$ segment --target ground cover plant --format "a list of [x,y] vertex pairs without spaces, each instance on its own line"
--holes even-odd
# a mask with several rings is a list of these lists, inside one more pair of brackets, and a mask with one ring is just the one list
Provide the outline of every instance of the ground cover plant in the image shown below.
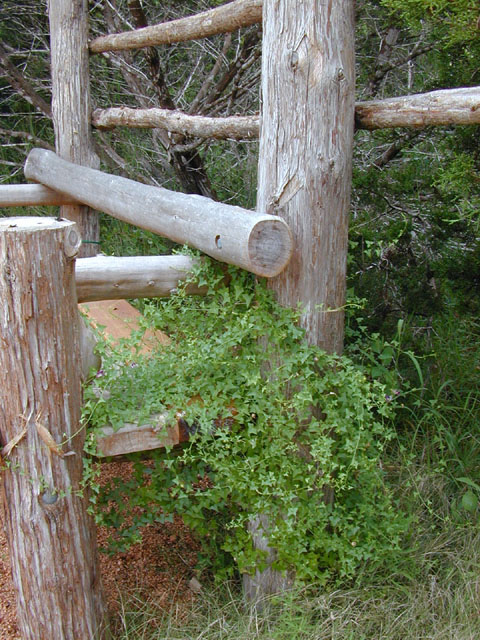
[[[172,422],[180,409],[190,432],[190,442],[183,450],[154,455],[154,465],[137,462],[134,480],[95,495],[98,520],[116,525],[117,545],[136,539],[138,525],[179,514],[197,532],[204,547],[206,567],[213,568],[217,578],[231,577],[233,568],[246,573],[265,566],[265,553],[255,549],[246,525],[259,513],[271,522],[271,541],[277,551],[275,567],[285,571],[294,570],[299,581],[324,581],[352,575],[361,563],[376,565],[397,549],[404,520],[383,480],[381,458],[384,445],[392,437],[393,391],[381,382],[371,380],[347,358],[329,355],[307,344],[297,323],[301,310],[284,309],[275,302],[270,291],[250,275],[231,268],[225,283],[225,269],[205,259],[193,277],[209,291],[204,297],[186,297],[184,287],[168,300],[144,306],[145,322],[168,333],[173,343],[158,348],[152,357],[131,357],[131,343],[121,354],[105,350],[103,366],[94,383],[86,389],[85,418],[92,427],[90,446],[94,446],[95,430],[107,424],[120,427],[126,421],[147,420],[152,413],[166,412]],[[132,525],[122,526],[123,516],[139,505],[146,510]]]

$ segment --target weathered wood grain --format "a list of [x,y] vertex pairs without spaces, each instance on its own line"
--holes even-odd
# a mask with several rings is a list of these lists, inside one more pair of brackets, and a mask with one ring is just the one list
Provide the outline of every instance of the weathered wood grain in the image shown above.
[[[355,103],[355,129],[372,130],[386,128],[421,128],[435,125],[440,126],[480,124],[480,87],[448,89],[381,100],[374,100]],[[177,111],[171,111],[159,109],[133,109],[126,107],[116,107],[108,109],[98,109],[93,113],[92,122],[95,127],[106,129],[118,126],[145,128],[162,128],[174,133],[186,132],[200,138],[229,139],[251,139],[259,137],[260,125],[260,116],[233,116],[225,118],[217,117],[193,116]]]
[[134,181],[63,161],[53,152],[42,149],[34,149],[29,154],[25,167],[26,177],[46,185],[124,221],[169,238],[178,243],[193,246],[218,260],[239,266],[261,276],[272,277],[284,269],[290,258],[292,251],[291,233],[287,225],[281,218],[220,203],[198,195],[188,195],[138,183]]
[[[89,58],[88,45],[88,0],[49,0],[50,45],[51,53],[52,113],[55,136],[55,144],[57,152],[61,158],[81,165],[97,167],[99,162],[93,150],[90,120],[91,111],[90,100],[88,62]],[[63,205],[60,212],[61,217],[77,222],[79,231],[84,242],[79,253],[80,257],[96,255],[99,238],[99,227],[98,214],[84,205]]]
[[94,127],[101,129],[108,129],[119,126],[125,126],[133,128],[160,128],[175,133],[203,138],[242,140],[258,138],[259,128],[259,120],[257,116],[240,116],[218,117],[193,116],[177,111],[156,108],[144,109],[136,109],[125,107],[115,107],[103,110],[99,108],[92,113],[92,123]]
[[130,32],[100,36],[90,42],[90,52],[99,53],[107,51],[125,50],[192,40],[206,37],[221,33],[226,33],[261,21],[262,9],[262,0],[234,0],[234,1],[192,16],[140,29]]
[[19,630],[24,640],[90,638],[102,638],[105,613],[97,559],[94,523],[87,514],[88,498],[82,491],[82,456],[85,433],[80,424],[81,386],[79,366],[79,342],[74,274],[74,258],[80,246],[80,237],[73,223],[52,218],[19,217],[0,219],[0,439],[10,465],[2,470],[4,521],[10,548],[14,583],[17,594]]
[[[183,280],[190,274],[194,266],[194,260],[187,256],[174,255],[168,256],[109,257],[105,256],[90,257],[77,260],[75,273],[78,302],[86,302],[98,300],[112,300],[132,298],[169,297],[179,284]],[[201,294],[205,291],[190,284],[187,291],[192,294]]]
[[[299,302],[305,309],[301,319],[308,341],[331,352],[341,352],[343,345],[343,308],[345,297],[348,217],[350,201],[354,123],[354,0],[327,1],[305,0],[293,11],[289,0],[264,0],[263,20],[262,91],[263,102],[259,160],[257,209],[283,217],[291,227],[294,238],[294,254],[286,270],[268,282],[282,305],[296,308]],[[243,577],[246,598],[261,607],[261,599],[270,594],[282,591],[291,587],[294,575],[272,569],[277,555],[269,540],[269,519],[260,512],[248,525],[255,547],[267,553],[267,569]],[[273,372],[277,363],[272,362]]]
[[188,435],[178,422],[173,425],[167,425],[166,416],[162,414],[154,414],[145,424],[127,423],[116,431],[110,426],[105,426],[97,437],[97,450],[100,457],[122,456],[127,454],[148,451],[175,446],[188,440]]
[[72,199],[49,188],[39,184],[15,184],[13,185],[0,185],[0,207],[25,206],[60,205],[73,204]]
[[459,125],[480,124],[480,87],[473,87],[469,88],[447,89],[375,101],[357,102],[355,108],[356,128],[372,130],[385,128],[400,127],[409,127],[422,128],[435,125]]

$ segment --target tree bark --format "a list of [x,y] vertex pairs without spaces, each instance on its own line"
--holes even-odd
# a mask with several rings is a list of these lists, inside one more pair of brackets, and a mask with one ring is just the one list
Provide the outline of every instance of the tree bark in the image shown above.
[[348,219],[350,200],[354,122],[354,13],[352,0],[327,1],[306,0],[293,12],[286,1],[264,3],[264,47],[262,77],[263,104],[257,209],[282,217],[291,228],[294,238],[294,253],[288,268],[269,283],[282,305],[295,307],[299,302],[306,307],[301,322],[309,342],[332,352],[341,353],[343,346],[343,307],[345,299]]
[[[260,142],[257,208],[282,217],[290,226],[294,239],[294,252],[290,263],[282,273],[268,282],[283,306],[295,307],[300,303],[305,308],[301,320],[308,341],[329,351],[340,353],[343,347],[343,308],[345,297],[348,217],[350,201],[354,123],[354,4],[352,0],[303,0],[293,11],[289,0],[264,0],[263,20],[262,92],[263,96],[262,125]],[[248,525],[255,547],[269,553],[267,569],[252,576],[244,576],[245,597],[256,603],[269,594],[285,590],[292,584],[293,575],[272,569],[277,553],[269,545],[269,521],[261,513]]]
[[101,36],[91,41],[89,50],[93,53],[133,49],[164,44],[169,44],[202,38],[222,33],[226,33],[261,21],[262,11],[262,0],[236,0],[210,10],[195,15],[129,32]]
[[[88,59],[88,0],[49,0],[52,97],[52,112],[56,143],[56,150],[60,157],[80,165],[98,167],[98,159],[93,150],[90,121],[90,105]],[[60,216],[77,222],[83,243],[79,255],[83,257],[96,255],[99,242],[99,221],[97,213],[82,205],[61,206]]]
[[4,460],[3,481],[3,507],[7,536],[11,553],[13,579],[17,594],[19,626],[23,640],[54,640],[91,639],[104,637],[105,613],[97,557],[94,524],[86,511],[87,499],[81,492],[84,429],[80,427],[81,391],[79,361],[79,342],[74,274],[74,257],[81,243],[74,223],[46,218],[25,217],[0,219],[0,297],[2,304],[0,319],[0,396],[0,436]]
[[64,161],[52,152],[41,149],[33,149],[29,154],[25,167],[25,176],[57,190],[126,222],[133,224],[168,238],[180,244],[190,244],[218,260],[241,267],[259,275],[270,277],[278,274],[289,261],[292,250],[291,233],[285,222],[280,218],[213,201],[205,197],[174,192],[163,188],[144,185],[125,178],[111,175]]

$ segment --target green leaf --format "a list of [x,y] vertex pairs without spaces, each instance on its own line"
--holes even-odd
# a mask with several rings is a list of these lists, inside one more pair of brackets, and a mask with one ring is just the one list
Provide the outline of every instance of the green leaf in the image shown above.
[[462,508],[466,510],[471,513],[475,511],[478,505],[478,499],[476,495],[472,491],[468,490],[462,497],[461,504]]

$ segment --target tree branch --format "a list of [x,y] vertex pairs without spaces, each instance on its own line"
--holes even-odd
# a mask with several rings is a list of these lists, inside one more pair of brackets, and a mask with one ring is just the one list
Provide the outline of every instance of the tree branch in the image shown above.
[[4,68],[5,78],[15,91],[19,94],[40,112],[48,118],[52,117],[51,107],[36,91],[14,64],[10,61],[9,56],[3,44],[0,41],[0,66]]

